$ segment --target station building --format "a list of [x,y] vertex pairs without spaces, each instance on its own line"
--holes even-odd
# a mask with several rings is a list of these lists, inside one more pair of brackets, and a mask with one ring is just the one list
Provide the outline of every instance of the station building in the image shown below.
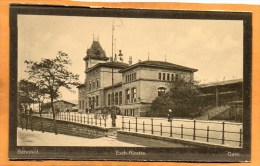
[[78,86],[79,96],[78,95],[79,105],[79,111],[83,112],[88,111],[96,111],[114,106],[118,107],[117,113],[122,115],[133,116],[145,116],[147,111],[149,111],[153,100],[159,95],[168,91],[169,89],[169,85],[172,81],[181,77],[191,81],[193,80],[194,72],[198,71],[195,69],[179,65],[163,61],[154,61],[152,60],[142,61],[132,64],[131,57],[128,64],[121,61],[117,61],[116,57],[112,60],[106,56],[105,52],[98,41],[93,41],[92,45],[87,51],[86,55],[83,59],[85,62],[85,81],[83,85]]

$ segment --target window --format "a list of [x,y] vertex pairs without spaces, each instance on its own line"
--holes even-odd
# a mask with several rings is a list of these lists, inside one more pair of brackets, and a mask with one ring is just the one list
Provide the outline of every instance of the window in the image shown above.
[[165,80],[165,73],[163,73],[163,80]]
[[126,75],[125,77],[125,81],[128,82],[127,77]]
[[161,73],[158,74],[158,79],[161,80]]
[[89,91],[91,91],[91,81],[89,81]]
[[96,87],[99,88],[99,79],[97,77],[96,82]]
[[80,101],[82,102],[81,109],[84,109],[84,100]]
[[136,73],[134,73],[134,80],[136,80]]
[[131,96],[131,100],[132,104],[134,102],[136,102],[136,88],[132,88],[131,90],[132,98]]
[[119,94],[119,103],[121,106],[122,102],[122,91],[120,91]]
[[110,98],[110,94],[108,94],[108,105],[109,107],[111,103]]
[[111,104],[114,105],[114,93],[112,93],[111,98]]
[[174,74],[171,74],[171,81],[174,81]]
[[91,102],[91,97],[89,97],[89,108],[92,108],[92,103],[91,105],[92,100]]
[[88,104],[87,99],[86,102],[85,105],[86,103],[86,109],[88,106],[87,107]]
[[94,109],[95,106],[95,97],[93,95],[92,100],[92,105]]
[[167,77],[167,81],[170,81],[170,74],[168,72]]
[[81,109],[81,100],[79,100],[79,109]]
[[99,96],[96,96],[96,106],[100,105],[99,104]]
[[127,89],[126,92],[126,104],[130,103],[130,89]]
[[115,105],[118,105],[118,92],[116,92],[115,95]]
[[93,83],[93,87],[92,87],[94,90],[95,86],[95,81],[93,79],[92,85]]
[[158,96],[160,96],[164,94],[166,90],[167,89],[163,87],[159,87],[161,88],[158,88]]

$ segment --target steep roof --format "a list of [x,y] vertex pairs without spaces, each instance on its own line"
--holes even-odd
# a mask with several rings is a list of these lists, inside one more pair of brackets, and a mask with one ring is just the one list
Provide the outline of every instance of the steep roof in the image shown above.
[[148,61],[139,62],[133,65],[123,69],[118,72],[123,72],[139,67],[147,67],[163,69],[170,69],[172,70],[173,69],[186,71],[193,72],[199,71],[196,69],[187,67],[171,63],[167,62],[159,61],[146,60]]
[[105,63],[99,63],[95,65],[89,69],[88,68],[87,72],[91,71],[96,68],[101,67],[106,67],[110,68],[114,67],[112,68],[122,69],[128,67],[128,64],[120,62],[107,62]]
[[106,60],[110,59],[106,56],[106,54],[99,42],[100,41],[93,41],[93,42],[90,48],[86,50],[88,51],[86,53],[88,54],[83,58],[84,60],[91,59]]

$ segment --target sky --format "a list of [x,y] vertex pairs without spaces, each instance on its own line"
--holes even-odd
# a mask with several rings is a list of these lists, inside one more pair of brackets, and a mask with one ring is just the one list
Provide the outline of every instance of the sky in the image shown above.
[[[76,74],[79,74],[81,83],[84,83],[84,74],[85,64],[83,59],[86,55],[86,51],[91,45],[93,41],[93,37],[98,40],[108,56],[111,56],[112,46],[112,24],[114,20],[115,29],[114,33],[116,54],[120,48],[124,56],[124,62],[128,64],[129,56],[132,56],[134,64],[140,60],[147,60],[149,55],[150,60],[160,60],[198,69],[194,75],[195,79],[203,83],[235,79],[243,77],[243,22],[238,20],[217,20],[161,19],[126,18],[94,17],[61,16],[33,15],[18,15],[18,80],[28,77],[25,72],[26,67],[23,61],[28,60],[40,61],[43,58],[54,58],[60,50],[68,54],[72,61],[72,65],[69,69]],[[78,94],[70,92],[61,88],[62,99],[71,101],[77,99]]]

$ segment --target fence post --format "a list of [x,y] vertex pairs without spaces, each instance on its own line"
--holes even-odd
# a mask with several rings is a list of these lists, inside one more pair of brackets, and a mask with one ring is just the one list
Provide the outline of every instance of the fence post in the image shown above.
[[162,136],[162,123],[160,123],[160,132]]
[[89,115],[88,113],[87,120],[87,124],[89,124]]
[[196,120],[194,120],[194,124],[193,133],[193,140],[197,139],[196,138]]
[[130,130],[130,119],[129,121],[129,132]]
[[95,114],[95,125],[97,125],[97,116]]
[[209,142],[209,126],[207,126],[207,142]]
[[143,120],[143,133],[145,133],[145,122]]
[[104,119],[104,125],[106,128],[106,116]]
[[240,134],[239,132],[240,136],[239,143],[239,147],[243,146],[242,145],[242,129],[240,129]]
[[183,138],[183,124],[181,124],[181,138]]
[[122,116],[122,130],[124,130],[124,116]]
[[172,119],[170,122],[170,137],[172,137]]
[[136,133],[138,131],[137,126],[137,116],[136,119]]
[[153,118],[151,118],[151,134],[155,133],[153,131]]
[[81,124],[82,122],[82,114],[80,114]]
[[223,122],[222,125],[223,125],[222,128],[222,144],[224,144],[224,139],[225,139],[224,135],[225,131],[225,122]]
[[100,118],[100,127],[101,125],[101,116]]

